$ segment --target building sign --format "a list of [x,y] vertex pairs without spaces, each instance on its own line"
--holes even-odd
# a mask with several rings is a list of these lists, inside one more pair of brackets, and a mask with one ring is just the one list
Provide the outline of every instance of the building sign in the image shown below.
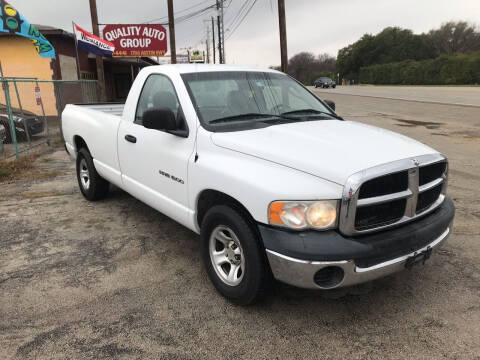
[[[176,56],[176,60],[178,64],[188,64],[189,62],[189,55],[187,54],[177,54]],[[163,65],[167,64],[171,64],[171,56],[169,55],[163,55],[165,56],[156,57],[155,60],[158,61],[158,64]]]
[[0,33],[7,33],[13,35],[17,35],[31,39],[37,52],[41,57],[48,58],[56,58],[55,51],[51,43],[33,26],[11,5],[6,0],[0,0]]
[[187,54],[177,54],[176,57],[177,63],[181,64],[185,64],[189,63],[189,55]]
[[166,30],[163,26],[158,24],[124,25],[114,24],[116,25],[106,25],[103,31],[103,38],[115,45],[115,50],[112,57],[139,57],[162,56],[167,52],[167,41]]
[[204,55],[203,51],[195,50],[194,50],[189,53],[190,60],[189,58],[190,63],[204,63]]

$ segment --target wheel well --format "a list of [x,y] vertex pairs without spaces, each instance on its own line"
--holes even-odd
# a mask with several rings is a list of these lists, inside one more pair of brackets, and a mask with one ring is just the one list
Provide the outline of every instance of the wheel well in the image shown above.
[[197,206],[197,223],[200,228],[204,217],[210,208],[217,205],[226,205],[231,207],[235,209],[240,212],[247,217],[251,224],[256,224],[254,219],[246,208],[238,201],[232,197],[224,193],[214,190],[203,190],[198,199]]
[[87,145],[83,138],[77,135],[75,136],[74,137],[74,142],[77,153],[80,149],[85,148],[88,150],[89,150]]

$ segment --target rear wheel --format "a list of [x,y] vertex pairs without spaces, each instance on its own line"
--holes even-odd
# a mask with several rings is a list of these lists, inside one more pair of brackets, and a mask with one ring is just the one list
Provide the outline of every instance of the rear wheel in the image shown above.
[[98,174],[94,166],[93,159],[87,149],[83,148],[78,151],[76,165],[78,183],[83,196],[90,201],[94,201],[102,199],[108,194],[109,183]]
[[207,274],[218,292],[231,301],[241,305],[251,304],[262,298],[266,293],[271,283],[271,277],[267,263],[264,250],[253,226],[238,209],[223,205],[219,205],[209,209],[202,223],[201,231],[203,259]]

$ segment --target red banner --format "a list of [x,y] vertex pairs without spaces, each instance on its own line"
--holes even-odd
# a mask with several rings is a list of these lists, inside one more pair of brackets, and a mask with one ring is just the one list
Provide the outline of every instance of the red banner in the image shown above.
[[117,24],[113,25],[106,25],[103,31],[103,38],[115,45],[114,57],[138,57],[161,56],[165,55],[167,48],[167,37],[166,30],[162,25],[156,24]]

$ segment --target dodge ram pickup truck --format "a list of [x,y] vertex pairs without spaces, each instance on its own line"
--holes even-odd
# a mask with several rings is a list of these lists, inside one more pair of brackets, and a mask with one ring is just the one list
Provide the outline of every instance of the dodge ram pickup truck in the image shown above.
[[61,116],[67,152],[75,159],[79,187],[85,198],[92,201],[104,198],[113,184],[200,235],[203,261],[208,276],[219,293],[237,304],[250,304],[266,294],[273,279],[299,287],[314,289],[332,289],[372,280],[424,262],[451,234],[454,211],[452,200],[446,195],[448,166],[446,157],[429,147],[399,134],[353,121],[346,121],[334,112],[334,103],[322,100],[291,77],[277,71],[221,65],[185,65],[148,66],[139,73],[124,104],[68,105]]

